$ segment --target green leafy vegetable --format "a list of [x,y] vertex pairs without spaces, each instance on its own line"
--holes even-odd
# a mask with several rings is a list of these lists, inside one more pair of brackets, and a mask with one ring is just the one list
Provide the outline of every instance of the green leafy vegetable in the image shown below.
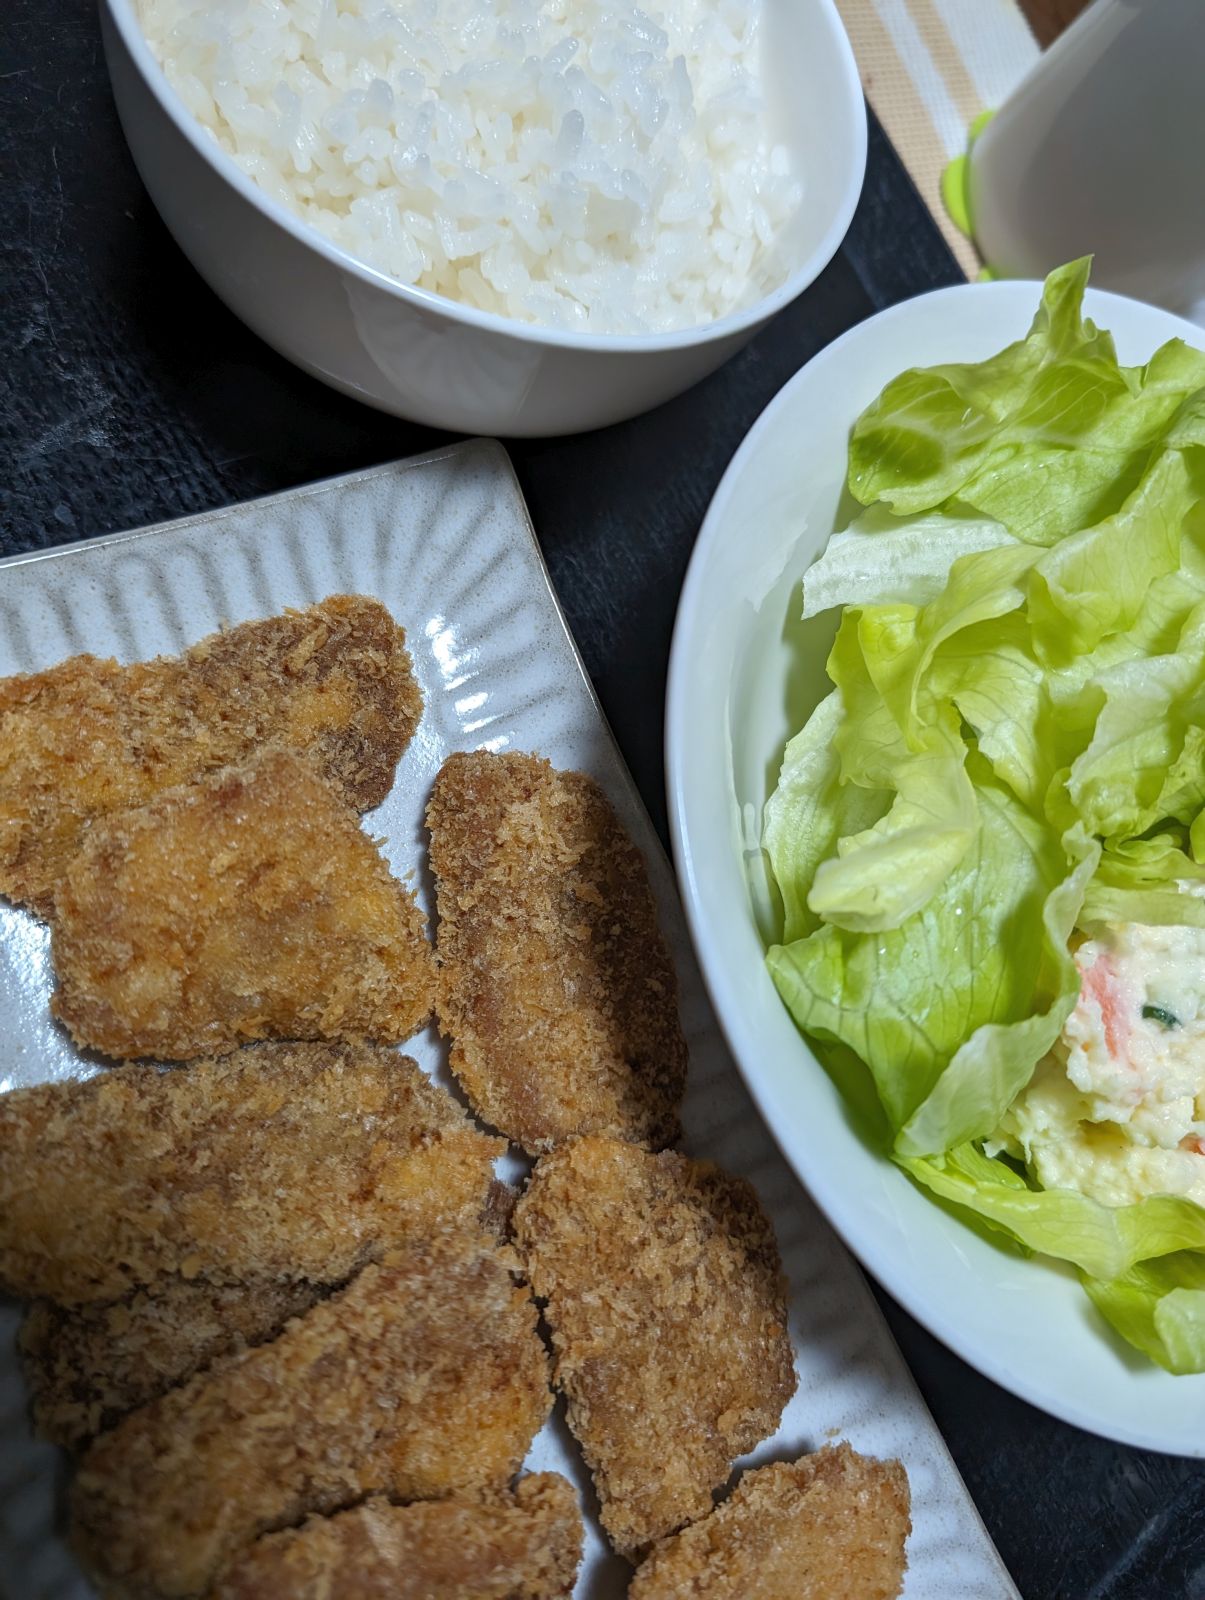
[[834,534],[822,556],[808,570],[803,580],[804,618],[808,618],[833,607],[867,603],[923,605],[941,595],[955,559],[1016,542],[1001,524],[985,518],[953,519],[937,512],[898,518],[877,504],[858,517],[847,529]]
[[1084,1274],[1084,1287],[1099,1311],[1126,1340],[1174,1375],[1205,1371],[1205,1253],[1194,1249],[1136,1263],[1129,1271],[1109,1281]]
[[944,1199],[970,1209],[1030,1251],[1062,1257],[1096,1280],[1110,1281],[1124,1276],[1138,1263],[1177,1252],[1205,1250],[1205,1210],[1193,1201],[1159,1194],[1130,1205],[1107,1206],[1070,1189],[1044,1190],[1029,1186],[1004,1160],[988,1158],[978,1146],[965,1144],[935,1158],[901,1158],[899,1163],[909,1175]]
[[895,928],[869,937],[828,924],[769,952],[770,971],[794,1016],[804,1030],[855,1049],[871,1070],[901,1151],[911,1154],[941,1151],[968,1138],[987,1136],[1058,1034],[1079,988],[1066,944],[1090,863],[1076,876],[1067,872],[1065,853],[1003,787],[985,775],[977,789],[980,824],[973,847],[925,905]]
[[[767,962],[786,1004],[851,1086],[874,1082],[894,1160],[934,1195],[1019,1248],[1075,1263],[1094,1302],[1122,1335],[1172,1371],[1205,1370],[1205,1208],[1171,1195],[1111,1208],[1073,1190],[1046,1190],[1001,1155],[998,1129],[1058,1037],[1079,993],[1072,935],[1115,920],[1204,926],[1205,790],[1205,354],[1172,340],[1139,369],[1120,366],[1111,337],[1082,316],[1086,260],[1052,273],[1028,336],[984,361],[907,371],[859,417],[851,438],[848,485],[864,509],[804,577],[804,616],[844,607],[828,670],[834,689],[787,748],[778,787],[767,804],[763,842],[785,913]],[[870,1072],[864,1081],[849,1069],[855,1055]]]
[[1176,340],[1166,345],[1143,370],[1120,368],[1111,337],[1082,317],[1081,306],[1090,263],[1083,259],[1051,273],[1029,336],[984,362],[912,370],[895,379],[856,422],[850,448],[849,487],[864,506],[880,501],[898,515],[944,508],[956,497],[981,515],[1002,523],[1015,537],[1047,545],[1118,512],[1138,483],[1154,446],[1165,436],[1185,399],[1205,387],[1205,356]]

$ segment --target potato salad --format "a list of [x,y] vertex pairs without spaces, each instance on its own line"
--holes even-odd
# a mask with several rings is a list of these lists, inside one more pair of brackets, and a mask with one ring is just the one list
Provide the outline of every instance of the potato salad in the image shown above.
[[1073,1188],[1111,1206],[1132,1203],[1156,1193],[1183,1195],[1205,1205],[1205,929],[1125,923],[1110,926],[1075,952],[1081,992],[1053,1051],[1039,1064],[1032,1081],[1005,1114],[996,1146],[1028,1162],[1044,1188]]

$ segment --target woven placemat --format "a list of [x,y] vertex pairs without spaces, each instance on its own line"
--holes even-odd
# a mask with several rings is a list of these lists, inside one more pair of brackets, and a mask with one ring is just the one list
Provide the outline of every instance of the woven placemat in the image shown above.
[[941,176],[948,163],[966,151],[969,126],[984,112],[1000,106],[1036,61],[1040,49],[1016,0],[836,0],[858,61],[864,91],[968,278],[976,277],[982,264],[972,242],[962,234],[947,213],[941,198]]

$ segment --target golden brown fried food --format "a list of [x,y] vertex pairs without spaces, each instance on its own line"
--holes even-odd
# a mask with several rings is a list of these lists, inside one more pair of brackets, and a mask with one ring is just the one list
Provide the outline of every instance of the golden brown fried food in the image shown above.
[[422,701],[401,630],[377,600],[337,594],[316,605],[211,635],[180,656],[126,666],[87,655],[73,657],[44,672],[0,679],[0,893],[49,915],[56,883],[89,822],[114,810],[144,804],[161,791],[238,761],[270,740],[312,752],[324,772],[358,811],[379,805],[391,786],[394,768],[421,717]]
[[844,1443],[790,1463],[778,1463],[745,1473],[731,1497],[706,1518],[657,1546],[631,1582],[630,1600],[894,1600],[901,1592],[906,1564],[905,1545],[910,1529],[908,1481],[901,1463],[863,1458]]
[[154,1056],[174,1060],[231,1050],[241,1042],[269,1037],[397,1041],[411,1035],[432,1013],[435,973],[421,912],[348,808],[305,757],[291,751],[270,750],[190,785],[167,790],[146,806],[96,820],[57,885],[51,953],[59,983],[51,1007],[79,1045],[117,1058]]
[[[203,1371],[220,1357],[274,1338],[291,1318],[300,1315],[341,1284],[280,1280],[226,1284],[164,1276],[120,1300],[65,1308],[40,1299],[28,1310],[18,1341],[38,1433],[69,1450],[78,1452],[98,1433],[114,1426],[122,1417]],[[443,1142],[441,1164],[427,1196],[430,1205],[404,1206],[394,1226],[428,1238],[445,1228],[466,1230],[474,1224],[473,1152],[453,1153],[451,1140]],[[478,1224],[495,1237],[504,1238],[515,1194],[506,1184],[489,1183]],[[477,1163],[494,1153],[477,1151]]]
[[233,1555],[259,1535],[382,1493],[398,1500],[483,1497],[508,1485],[549,1410],[548,1366],[530,1296],[511,1278],[511,1254],[485,1238],[446,1236],[365,1268],[351,1284],[288,1325],[278,1339],[229,1358],[130,1416],[96,1440],[82,1458],[70,1497],[75,1548],[103,1589],[136,1600],[178,1600],[203,1594]]
[[470,1227],[493,1200],[492,1162],[504,1144],[476,1129],[453,1099],[406,1058],[383,1049],[270,1043],[172,1072],[132,1066],[92,1078],[13,1091],[0,1100],[0,1286],[23,1298],[44,1296],[65,1304],[116,1299],[166,1273],[230,1283],[284,1279],[336,1282],[393,1243],[428,1235],[442,1226]]
[[38,1433],[74,1452],[129,1413],[207,1368],[215,1359],[275,1337],[288,1320],[307,1311],[327,1291],[306,1280],[229,1286],[176,1277],[156,1280],[154,1286],[121,1300],[66,1309],[42,1299],[31,1307],[19,1333],[19,1348],[32,1399],[32,1416]]
[[548,1473],[524,1477],[514,1493],[487,1506],[448,1501],[397,1506],[376,1498],[331,1518],[310,1518],[301,1528],[266,1535],[235,1561],[214,1587],[208,1600],[417,1600],[554,1600],[571,1595],[581,1555],[583,1530],[575,1495],[565,1478]]
[[645,865],[596,783],[579,773],[555,771],[546,760],[525,754],[452,754],[439,772],[427,813],[437,894],[440,1023],[452,1040],[451,1065],[478,1114],[531,1152],[547,1150],[577,1134],[600,1133],[659,1148],[676,1138],[687,1051],[678,1019],[676,975],[658,925]]
[[674,1153],[654,1154],[613,1140],[585,1137],[540,1160],[514,1215],[515,1235],[553,1336],[555,1383],[567,1396],[569,1425],[580,1442],[599,1494],[602,1523],[616,1549],[628,1555],[711,1511],[713,1491],[728,1477],[731,1461],[772,1432],[796,1384],[786,1327],[785,1290],[774,1235],[750,1185],[712,1166]]

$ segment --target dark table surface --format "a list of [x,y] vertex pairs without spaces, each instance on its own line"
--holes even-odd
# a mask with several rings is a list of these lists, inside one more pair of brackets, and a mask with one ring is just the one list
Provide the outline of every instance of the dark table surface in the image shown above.
[[[41,548],[212,507],[423,450],[442,436],[364,409],[294,369],[243,328],[195,275],[160,223],[132,167],[111,104],[93,7],[88,0],[6,0],[0,20],[0,245],[3,252],[0,391],[0,554]],[[703,512],[736,446],[763,407],[801,365],[842,331],[887,304],[959,279],[957,269],[889,144],[873,129],[865,193],[843,249],[813,287],[718,374],[679,400],[631,423],[576,438],[512,444],[512,453],[563,605],[630,767],[663,834],[662,717],[666,662],[678,591]],[[1205,1466],[1113,1445],[1055,1421],[978,1376],[880,1292],[880,1301],[984,1518],[1026,1600],[1205,1600]]]

